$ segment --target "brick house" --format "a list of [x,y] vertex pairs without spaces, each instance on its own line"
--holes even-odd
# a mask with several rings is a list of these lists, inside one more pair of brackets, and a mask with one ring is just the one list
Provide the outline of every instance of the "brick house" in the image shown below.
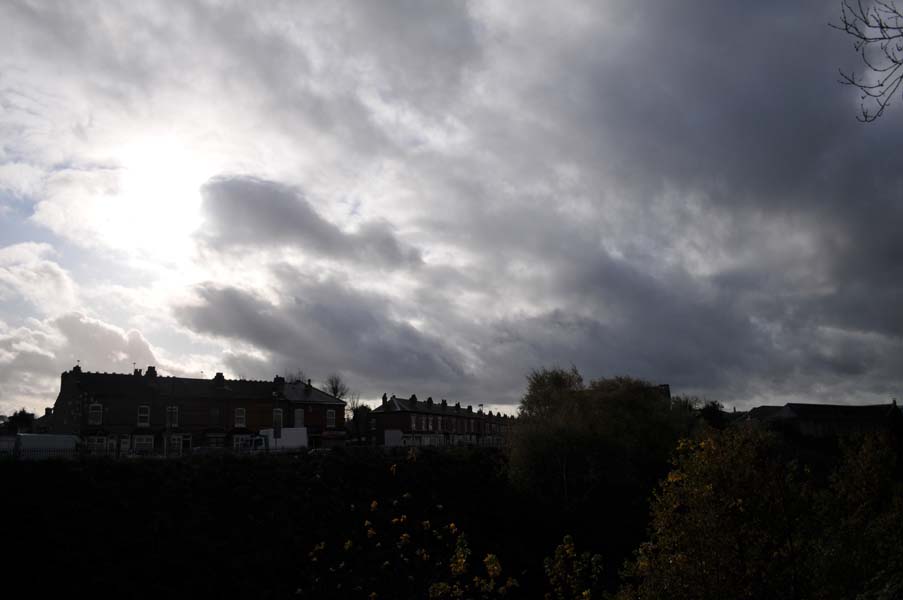
[[388,399],[384,393],[381,405],[369,413],[370,440],[375,444],[389,447],[410,446],[435,446],[440,447],[463,446],[501,447],[514,419],[500,414],[486,413],[481,409],[475,412],[471,405],[463,409],[458,402],[452,407],[445,399],[435,403],[431,397],[424,401],[419,401],[415,395],[405,399],[394,396]]
[[288,383],[279,375],[270,381],[228,380],[219,372],[212,380],[158,376],[153,365],[143,373],[138,368],[131,374],[84,372],[77,366],[61,375],[61,387],[52,414],[52,432],[80,435],[91,453],[113,455],[182,455],[196,448],[241,449],[251,437],[262,429],[278,427],[307,427],[310,446],[341,444],[344,440],[344,402],[314,387],[308,382]]

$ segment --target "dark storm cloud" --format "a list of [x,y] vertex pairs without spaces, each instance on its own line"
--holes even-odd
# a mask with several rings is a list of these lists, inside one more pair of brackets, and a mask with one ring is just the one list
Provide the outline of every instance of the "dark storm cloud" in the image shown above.
[[[204,224],[195,238],[226,269],[238,255],[260,250],[260,267],[278,275],[269,295],[217,281],[197,288],[198,303],[175,311],[185,327],[254,347],[225,356],[230,369],[262,377],[265,364],[324,372],[346,369],[371,391],[454,393],[460,397],[515,402],[530,367],[575,363],[589,377],[623,373],[674,384],[676,392],[704,393],[727,402],[766,401],[772,396],[849,401],[899,395],[903,336],[903,168],[899,140],[903,110],[891,111],[869,128],[855,122],[857,97],[836,84],[836,69],[856,59],[848,39],[827,27],[840,6],[818,0],[743,3],[624,0],[601,4],[403,2],[314,2],[298,11],[291,3],[248,14],[242,5],[181,4],[176,7],[103,6],[104,28],[92,12],[63,5],[7,4],[15,50],[36,56],[92,91],[90,106],[125,106],[138,112],[147,96],[225,111],[218,136],[243,128],[306,166],[339,197],[315,197],[285,178],[296,162],[258,171],[271,178],[220,177],[203,187]],[[367,210],[386,219],[351,226],[332,220],[348,197],[371,183],[385,185]],[[329,263],[330,278],[276,269],[269,263],[295,252]],[[389,297],[367,290],[384,275],[405,291]]]
[[[494,284],[515,296],[532,293],[557,307],[542,317],[505,323],[504,331],[518,331],[540,358],[594,365],[602,372],[628,372],[679,382],[688,388],[742,399],[750,388],[770,385],[814,400],[818,387],[834,383],[833,400],[848,400],[901,382],[888,351],[900,343],[903,239],[897,232],[903,219],[903,161],[899,153],[900,113],[870,129],[857,124],[851,94],[836,85],[836,67],[845,64],[850,42],[826,27],[837,7],[814,1],[788,7],[783,3],[667,5],[633,2],[616,4],[612,35],[552,36],[539,25],[530,31],[538,46],[525,46],[510,82],[518,88],[523,118],[507,129],[504,122],[482,123],[491,156],[506,156],[493,178],[457,177],[463,169],[435,167],[456,177],[435,175],[449,196],[463,199],[459,212],[433,224],[439,234],[466,231],[468,243],[492,265],[485,275],[502,274]],[[556,183],[555,165],[572,164],[583,182],[576,191]],[[561,202],[574,194],[585,195],[586,213],[564,209]],[[621,267],[614,270],[600,247],[618,247]],[[530,73],[529,65],[547,61],[568,68]],[[688,273],[686,249],[692,249],[700,266]],[[521,272],[505,271],[512,261],[535,265]]]
[[184,325],[196,331],[248,343],[269,353],[272,364],[300,368],[319,377],[338,369],[348,372],[357,382],[366,381],[374,388],[381,382],[400,387],[418,382],[451,380],[465,376],[461,356],[436,336],[420,331],[408,323],[395,317],[391,303],[384,297],[355,290],[350,286],[334,280],[310,280],[290,268],[282,267],[283,286],[277,304],[242,289],[204,285],[196,289],[199,303],[176,308],[176,317]]
[[197,235],[202,243],[218,251],[245,250],[252,248],[294,247],[323,257],[341,260],[350,260],[393,268],[415,267],[422,262],[420,252],[398,241],[388,224],[383,222],[367,222],[354,233],[346,233],[334,224],[321,217],[300,190],[286,185],[254,178],[237,176],[215,178],[202,187],[204,222]]

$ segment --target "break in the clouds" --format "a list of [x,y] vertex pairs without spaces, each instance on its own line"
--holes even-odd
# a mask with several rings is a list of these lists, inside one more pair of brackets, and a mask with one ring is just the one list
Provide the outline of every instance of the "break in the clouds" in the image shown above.
[[300,368],[317,380],[339,371],[366,400],[390,392],[501,406],[516,403],[530,368],[574,364],[588,377],[630,374],[737,406],[785,400],[867,402],[899,397],[903,380],[903,173],[899,141],[903,110],[892,111],[870,127],[856,123],[858,96],[837,84],[837,67],[855,67],[856,56],[842,34],[827,27],[839,7],[819,1],[738,3],[623,1],[600,3],[357,2],[350,1],[256,6],[219,2],[42,4],[12,1],[0,7],[7,33],[0,42],[0,412],[52,403],[58,372],[78,359],[87,369],[112,370],[154,360],[163,371],[265,377]]

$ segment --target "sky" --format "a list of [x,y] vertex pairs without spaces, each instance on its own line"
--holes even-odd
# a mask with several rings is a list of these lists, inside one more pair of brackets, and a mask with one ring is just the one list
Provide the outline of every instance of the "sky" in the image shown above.
[[624,374],[671,386],[672,393],[712,399],[737,409],[788,402],[878,403],[903,396],[903,106],[893,106],[874,124],[859,124],[857,91],[838,84],[838,68],[859,68],[851,42],[827,24],[838,21],[840,3],[613,0],[602,2],[551,2],[422,0],[274,2],[7,2],[0,3],[0,355],[0,414],[53,405],[64,369],[123,372],[152,365],[168,376],[265,378],[301,369],[317,383],[337,371],[365,401],[387,394],[428,396],[513,412],[533,368],[575,365],[587,380]]

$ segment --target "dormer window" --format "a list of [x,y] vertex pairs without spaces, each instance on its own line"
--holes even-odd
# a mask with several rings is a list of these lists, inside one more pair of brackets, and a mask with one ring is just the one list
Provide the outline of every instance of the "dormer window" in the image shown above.
[[99,403],[93,403],[89,405],[88,414],[88,425],[101,425],[103,421],[103,406]]

